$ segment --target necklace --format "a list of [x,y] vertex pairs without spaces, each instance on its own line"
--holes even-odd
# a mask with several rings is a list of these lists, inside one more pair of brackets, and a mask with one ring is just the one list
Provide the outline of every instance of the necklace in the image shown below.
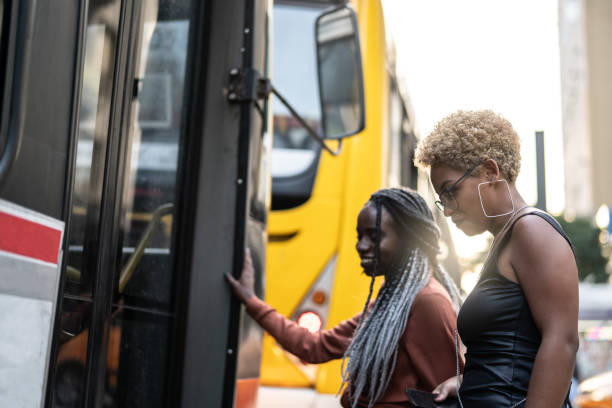
[[514,218],[517,213],[530,206],[524,205],[517,210],[511,213],[508,219],[499,231],[499,232],[494,238],[489,249],[487,257],[484,264],[485,265],[488,263],[489,259],[494,248],[499,239],[502,235],[506,228]]

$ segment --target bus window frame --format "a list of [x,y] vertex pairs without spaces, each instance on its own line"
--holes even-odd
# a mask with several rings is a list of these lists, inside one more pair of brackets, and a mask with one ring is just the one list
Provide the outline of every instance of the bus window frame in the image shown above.
[[19,152],[23,131],[27,98],[27,91],[30,53],[32,40],[33,20],[35,14],[36,0],[15,0],[11,1],[3,0],[1,36],[0,41],[0,79],[3,91],[2,99],[0,103],[0,188],[6,178]]
[[6,61],[5,51],[6,47],[5,45],[6,33],[4,32],[9,26],[5,20],[8,0],[0,0],[0,80],[0,84],[3,84],[4,78],[4,69]]
[[0,100],[0,155],[4,150],[5,145],[4,141],[5,135],[4,127],[6,114],[4,109],[9,105],[6,100],[10,94],[10,89],[5,86],[7,81],[8,51],[8,33],[10,26],[8,19],[10,9],[8,5],[9,0],[1,0],[0,19],[0,86],[4,91]]

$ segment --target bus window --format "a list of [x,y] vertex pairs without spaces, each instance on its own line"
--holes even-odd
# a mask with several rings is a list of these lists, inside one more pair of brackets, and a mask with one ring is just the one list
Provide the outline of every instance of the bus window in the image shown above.
[[[5,8],[4,4],[5,0],[1,0],[3,1],[0,1],[0,44],[3,44],[3,40],[4,36],[3,33],[5,24],[4,23],[4,8]],[[0,47],[0,52],[2,56],[3,56],[1,61],[0,59],[1,65],[0,65],[2,68],[5,64],[5,60],[3,51],[4,49],[3,45],[1,49]]]
[[417,189],[418,175],[418,169],[414,163],[414,154],[417,144],[417,138],[413,130],[408,116],[405,109],[402,114],[401,151],[402,149],[401,170],[401,185],[409,187],[416,190]]
[[[321,116],[317,77],[316,45],[313,33],[315,21],[321,11],[320,7],[297,5],[281,3],[274,6],[273,29],[273,70],[275,87],[280,90],[313,129],[320,133],[321,129]],[[316,173],[320,148],[307,132],[282,104],[274,101],[272,105],[274,117],[274,134],[272,156],[272,209],[292,208],[305,202],[310,197]]]
[[393,186],[397,186],[401,185],[401,171],[403,156],[402,158],[403,150],[401,149],[402,135],[402,104],[401,99],[396,87],[392,86],[390,90],[389,113],[389,130],[390,134],[388,168],[389,185]]
[[[4,85],[5,77],[5,68],[7,63],[5,42],[6,36],[4,32],[8,27],[4,20],[5,18],[5,0],[0,0],[0,89],[5,89]],[[0,156],[4,152],[5,142],[6,144],[4,132],[0,130]],[[3,105],[2,101],[5,99],[5,95],[0,94],[0,129],[4,128],[2,121],[3,115],[1,114],[3,111],[2,107]]]
[[390,99],[389,104],[389,128],[390,138],[388,167],[389,185],[394,186],[403,185],[417,190],[417,185],[418,171],[413,162],[417,139],[413,132],[407,112],[406,106],[395,80],[392,80],[389,95]]
[[71,219],[69,224],[65,287],[60,314],[60,336],[55,368],[55,381],[54,407],[79,406],[83,395],[87,358],[88,337],[94,299],[93,286],[98,244],[100,209],[107,144],[107,139],[117,40],[117,29],[119,22],[120,1],[92,0],[89,5],[85,38],[84,60],[77,139]]
[[[73,196],[72,218],[70,226],[70,241],[66,292],[76,296],[91,295],[93,278],[89,271],[94,269],[84,261],[90,255],[83,253],[87,246],[86,239],[97,236],[97,221],[100,215],[99,198],[102,193],[102,180],[107,144],[109,102],[113,73],[104,67],[112,66],[115,57],[108,54],[108,49],[114,47],[107,33],[109,29],[104,22],[96,17],[96,10],[105,9],[96,3],[107,3],[103,1],[94,2],[90,8],[90,16],[85,37],[85,55],[77,145],[77,154]],[[118,17],[118,10],[112,9]]]
[[169,385],[173,380],[169,353],[176,312],[174,307],[175,249],[171,242],[175,232],[175,207],[180,164],[184,105],[184,88],[187,63],[189,30],[192,7],[192,0],[150,0],[142,2],[142,15],[138,29],[139,37],[133,57],[135,62],[134,71],[137,93],[129,109],[129,128],[124,136],[127,146],[123,177],[121,237],[117,250],[121,259],[112,304],[105,394],[112,402],[111,406],[154,407],[163,405]]

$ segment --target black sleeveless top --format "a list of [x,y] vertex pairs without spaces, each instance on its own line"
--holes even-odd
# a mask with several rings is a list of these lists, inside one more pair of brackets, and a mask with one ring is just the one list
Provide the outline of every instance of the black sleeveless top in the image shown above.
[[467,349],[463,379],[459,392],[464,408],[509,408],[526,397],[534,361],[541,342],[541,335],[534,322],[530,309],[520,285],[504,277],[497,269],[498,256],[509,240],[515,223],[521,218],[531,214],[541,217],[552,225],[570,243],[569,239],[554,218],[543,212],[535,211],[520,215],[512,223],[507,232],[484,266],[479,282],[467,298],[459,312],[457,325],[460,336]]

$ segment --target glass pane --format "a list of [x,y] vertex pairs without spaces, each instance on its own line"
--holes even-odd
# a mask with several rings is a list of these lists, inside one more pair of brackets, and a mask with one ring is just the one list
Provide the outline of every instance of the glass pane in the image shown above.
[[[289,101],[312,128],[320,132],[321,126],[321,117],[317,77],[316,48],[314,34],[314,23],[322,9],[304,6],[275,5],[273,20],[274,28],[273,59],[274,85]],[[273,98],[274,130],[272,161],[272,177],[291,177],[305,172],[316,158],[318,146],[308,133],[281,103]]]
[[388,183],[392,186],[397,186],[401,185],[401,170],[403,157],[402,144],[402,108],[400,94],[394,86],[391,85],[389,95],[389,143],[388,174]]
[[[4,82],[5,80],[4,75],[1,75],[4,71],[7,61],[5,52],[6,46],[4,42],[6,38],[6,34],[4,32],[8,27],[8,23],[4,22],[5,14],[5,0],[0,0],[0,88],[4,89]],[[4,151],[6,141],[5,139],[6,135],[3,135],[0,131],[0,152]],[[0,99],[0,112],[2,112],[1,107],[2,109],[2,99]],[[0,114],[0,126],[2,123],[2,118]],[[4,95],[0,95],[1,98],[4,98]]]
[[[4,1],[6,0],[0,0],[0,46],[2,45],[2,41],[4,37],[3,35],[4,19]],[[5,62],[4,60],[0,61],[0,62],[2,64],[2,68],[4,66]],[[3,46],[1,49],[0,47],[0,52],[3,51]],[[1,55],[3,55],[3,53],[0,54]]]
[[88,338],[90,324],[92,303],[87,301],[64,299],[62,307],[61,327],[58,341],[59,345],[55,371],[54,395],[53,406],[59,408],[80,407],[84,389]]
[[322,16],[318,23],[317,36],[320,69],[319,69],[321,85],[325,136],[329,138],[338,138],[357,132],[362,124],[362,84],[360,68],[359,46],[356,36],[356,28],[350,9],[344,8]]
[[119,16],[119,1],[97,0],[90,3],[88,22],[85,37],[85,50],[79,124],[76,153],[76,162],[72,204],[72,213],[69,226],[69,243],[67,263],[66,293],[77,296],[91,297],[97,251],[100,209],[107,142],[109,116],[117,35],[116,29]]
[[61,328],[56,339],[58,345],[54,374],[51,378],[54,391],[53,408],[81,407],[85,386],[89,329],[92,313],[92,286],[96,260],[103,173],[104,171],[109,118],[120,4],[119,0],[94,0],[90,2],[85,37],[85,46],[79,122],[77,141],[71,217],[67,232],[69,239],[64,295],[60,312]]
[[170,307],[172,274],[171,239],[180,135],[183,106],[183,92],[189,25],[187,0],[180,2],[172,1],[173,6],[184,8],[183,19],[179,19],[174,8],[172,15],[175,19],[167,20],[165,0],[151,0],[146,2],[138,62],[135,70],[140,91],[132,106],[132,122],[130,128],[123,200],[124,219],[123,223],[122,268],[119,289],[122,302],[168,311]]
[[[173,283],[176,277],[173,270],[175,249],[172,244],[180,151],[185,77],[191,7],[191,0],[149,0],[144,2],[134,71],[139,91],[130,108],[131,119],[127,142],[127,149],[122,200],[122,241],[120,245],[121,267],[112,306],[117,310],[113,325],[116,331],[109,345],[109,355],[115,354],[117,358],[116,370],[109,365],[107,372],[107,395],[111,396],[106,406],[154,407],[163,405],[168,377],[166,362],[168,355],[168,342],[174,316]],[[114,376],[118,379],[114,385],[110,379]]]
[[168,367],[168,354],[169,334],[172,322],[172,318],[168,315],[162,314],[155,314],[126,307],[114,307],[111,323],[107,356],[107,374],[106,378],[105,407],[128,407],[143,408],[166,407],[165,396]]

